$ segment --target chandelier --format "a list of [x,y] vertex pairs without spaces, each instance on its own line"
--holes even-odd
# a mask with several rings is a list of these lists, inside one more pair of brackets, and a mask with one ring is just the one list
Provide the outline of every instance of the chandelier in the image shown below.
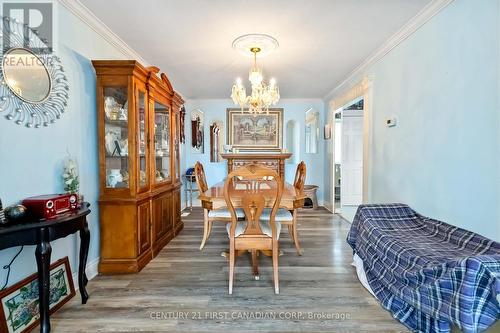
[[250,53],[253,57],[253,66],[249,73],[249,80],[251,84],[251,95],[246,95],[246,88],[244,87],[240,78],[238,78],[232,88],[231,97],[234,103],[240,106],[243,112],[244,108],[248,108],[248,112],[254,115],[269,111],[269,107],[276,104],[280,98],[279,89],[274,78],[270,78],[269,83],[265,83],[262,71],[257,64],[257,58],[258,54],[268,54],[277,48],[278,44],[276,40],[270,36],[259,34],[243,35],[233,42],[233,47],[246,55]]

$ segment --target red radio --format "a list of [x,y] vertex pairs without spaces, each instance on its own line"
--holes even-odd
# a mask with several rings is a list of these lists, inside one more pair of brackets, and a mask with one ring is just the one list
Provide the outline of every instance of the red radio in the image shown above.
[[48,195],[43,195],[31,197],[26,199],[22,201],[22,203],[34,217],[41,218],[50,219],[56,216],[56,215],[76,210],[78,207],[78,196],[75,194],[50,194]]

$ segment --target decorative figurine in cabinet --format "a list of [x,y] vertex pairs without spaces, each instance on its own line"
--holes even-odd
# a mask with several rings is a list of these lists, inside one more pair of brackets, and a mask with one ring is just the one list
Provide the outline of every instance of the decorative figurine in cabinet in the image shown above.
[[158,75],[160,70],[155,67],[144,67],[136,61],[106,60],[96,60],[92,62],[97,74],[97,99],[100,191],[99,197],[100,217],[100,238],[101,256],[99,266],[99,273],[130,273],[139,271],[174,237],[182,230],[183,226],[180,215],[180,172],[179,168],[180,110],[184,102],[181,96],[174,91],[171,84],[165,74]]

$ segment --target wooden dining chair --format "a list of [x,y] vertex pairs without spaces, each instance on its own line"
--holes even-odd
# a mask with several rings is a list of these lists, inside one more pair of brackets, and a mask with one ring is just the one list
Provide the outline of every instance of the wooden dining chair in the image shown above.
[[[212,210],[204,209],[204,225],[203,236],[202,241],[200,246],[200,250],[202,250],[212,231],[213,222],[220,222],[227,223],[231,221],[231,215],[228,209],[224,207]],[[202,164],[198,160],[195,165],[194,171],[195,177],[199,192],[201,194],[205,192],[209,189],[206,180],[204,168]],[[244,213],[242,209],[237,209],[236,214],[240,219],[244,218]]]
[[[279,294],[278,260],[279,254],[279,237],[281,226],[275,218],[278,211],[283,191],[283,183],[275,171],[266,167],[250,165],[229,173],[224,186],[224,194],[227,206],[231,214],[231,223],[226,225],[230,242],[229,259],[229,294],[232,294],[233,286],[236,251],[247,251],[251,253],[254,278],[258,279],[258,259],[259,251],[271,251],[273,266],[274,289],[276,294]],[[265,221],[260,218],[265,206],[270,206],[270,218]],[[243,207],[245,217],[245,221],[238,221],[236,206]]]
[[[303,255],[303,250],[301,249],[298,237],[297,225],[298,221],[297,215],[298,215],[297,209],[290,211],[280,208],[276,216],[276,221],[280,222],[282,226],[283,225],[287,225],[290,237],[293,242],[294,242],[296,249],[298,255]],[[304,187],[306,176],[306,165],[304,161],[301,161],[298,165],[296,171],[294,182],[294,187],[297,192],[300,193],[302,192]],[[270,216],[270,209],[264,209],[261,219],[265,220],[269,220]]]

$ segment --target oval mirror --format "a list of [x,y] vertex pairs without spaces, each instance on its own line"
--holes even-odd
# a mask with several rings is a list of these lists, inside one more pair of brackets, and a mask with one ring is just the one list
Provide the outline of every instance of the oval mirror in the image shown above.
[[5,82],[12,92],[21,99],[26,102],[34,104],[40,103],[46,100],[49,96],[51,89],[51,81],[49,73],[43,61],[28,49],[20,48],[14,48],[9,50],[5,53],[2,66]]

